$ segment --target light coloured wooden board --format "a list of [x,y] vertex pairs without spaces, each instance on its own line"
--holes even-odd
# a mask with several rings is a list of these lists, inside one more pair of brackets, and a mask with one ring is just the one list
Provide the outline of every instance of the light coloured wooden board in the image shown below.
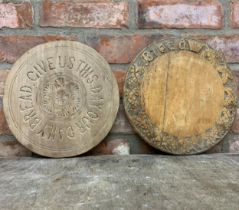
[[225,135],[232,124],[235,115],[237,102],[236,85],[234,79],[230,70],[225,62],[222,54],[213,50],[205,44],[194,40],[178,39],[170,39],[149,46],[140,52],[130,66],[126,76],[126,80],[124,90],[125,95],[124,100],[125,109],[130,121],[138,133],[149,143],[153,146],[165,152],[176,154],[193,154],[202,152],[210,148],[221,140]]
[[98,144],[107,134],[111,128],[115,119],[119,105],[119,97],[118,86],[109,66],[102,56],[101,56],[93,49],[78,42],[66,41],[59,41],[40,45],[30,50],[26,53],[15,63],[8,76],[5,88],[4,99],[4,110],[9,127],[18,140],[29,149],[43,156],[56,157],[65,157],[79,155],[89,150]]

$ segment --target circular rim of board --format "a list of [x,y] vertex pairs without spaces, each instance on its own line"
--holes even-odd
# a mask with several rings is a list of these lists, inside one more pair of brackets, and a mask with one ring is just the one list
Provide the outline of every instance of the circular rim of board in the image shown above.
[[[199,154],[208,150],[214,146],[222,140],[228,132],[235,118],[237,106],[237,102],[236,83],[233,75],[225,60],[223,53],[215,50],[203,42],[197,40],[186,38],[171,38],[167,39],[163,39],[158,42],[154,42],[146,47],[136,55],[135,59],[131,63],[125,76],[124,91],[124,104],[126,115],[130,123],[136,132],[138,134],[148,143],[155,148],[162,151],[170,154],[181,155]],[[145,72],[148,70],[147,67],[156,58],[173,51],[188,51],[200,55],[200,58],[204,59],[217,68],[218,74],[222,81],[223,86],[227,88],[227,90],[224,89],[224,106],[220,116],[215,125],[201,134],[194,137],[193,136],[194,144],[189,144],[188,148],[177,149],[177,146],[180,147],[179,140],[188,145],[192,137],[178,137],[155,129],[158,129],[147,114],[142,104],[141,97],[141,90],[144,79]],[[174,145],[177,140],[176,147],[172,148],[170,145],[173,141]],[[202,140],[204,144],[197,144]],[[228,86],[227,83],[231,83]]]
[[[118,85],[115,77],[109,65],[105,59],[97,51],[90,47],[86,45],[76,41],[53,41],[38,45],[32,48],[25,53],[15,62],[8,75],[5,85],[3,101],[3,107],[5,116],[10,129],[17,140],[27,148],[32,151],[43,156],[59,158],[64,157],[70,157],[80,155],[87,152],[94,147],[100,143],[107,135],[112,127],[117,115],[118,110],[119,106],[119,94]],[[69,150],[63,148],[59,150],[55,149],[49,149],[42,144],[34,144],[34,140],[29,139],[24,132],[19,130],[16,124],[12,118],[12,114],[9,110],[12,106],[9,101],[12,101],[11,96],[13,83],[12,78],[15,77],[18,72],[20,67],[25,63],[32,57],[29,55],[37,54],[38,52],[42,52],[47,49],[53,48],[56,47],[68,47],[78,52],[83,51],[80,53],[86,53],[88,57],[86,57],[92,61],[92,56],[95,60],[90,64],[94,63],[94,67],[98,64],[100,71],[104,77],[102,77],[102,84],[110,84],[111,88],[111,95],[106,97],[109,99],[106,103],[105,107],[107,108],[107,117],[103,118],[108,120],[102,124],[96,135],[92,136],[95,138],[90,142],[95,144],[88,145],[83,149],[73,147]],[[76,79],[72,76],[72,82]],[[47,76],[51,77],[50,72]],[[83,139],[82,141],[87,141],[87,139]],[[82,83],[78,85],[82,87]],[[20,113],[20,109],[18,106],[18,110]],[[38,88],[39,86],[42,84],[38,84]]]

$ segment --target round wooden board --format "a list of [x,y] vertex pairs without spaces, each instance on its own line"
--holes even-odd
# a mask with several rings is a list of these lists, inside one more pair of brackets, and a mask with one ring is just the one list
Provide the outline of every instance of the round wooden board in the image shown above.
[[4,96],[4,111],[9,127],[18,140],[29,149],[38,154],[51,157],[66,157],[78,155],[86,152],[98,144],[107,134],[110,130],[116,117],[117,112],[119,105],[119,99],[118,86],[109,66],[102,56],[101,56],[93,49],[80,43],[71,41],[58,41],[40,45],[30,50],[21,57],[14,65],[7,79]]
[[194,154],[203,152],[219,142],[225,135],[232,124],[235,116],[237,103],[236,84],[232,74],[226,63],[222,54],[212,49],[205,44],[194,40],[180,39],[171,39],[152,44],[139,53],[136,58],[131,64],[127,73],[124,88],[124,104],[127,116],[135,129],[147,142],[156,148],[168,153],[175,154]]

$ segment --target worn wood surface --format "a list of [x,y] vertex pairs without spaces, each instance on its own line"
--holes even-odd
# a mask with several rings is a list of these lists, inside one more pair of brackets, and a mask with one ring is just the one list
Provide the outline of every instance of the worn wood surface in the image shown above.
[[94,209],[105,210],[121,210],[151,209],[156,210],[160,209],[167,210],[191,210],[198,209],[203,210],[207,209],[214,210],[238,210],[239,202],[238,196],[239,192],[239,155],[221,155],[174,156],[162,156],[157,155],[151,156],[140,155],[120,156],[106,156],[60,159],[40,159],[34,158],[10,159],[0,159],[0,209],[7,210],[43,210],[75,209],[84,210]]
[[210,148],[221,140],[225,135],[233,122],[236,110],[237,97],[236,90],[236,85],[232,73],[226,64],[222,55],[210,48],[205,44],[192,40],[183,40],[172,39],[170,40],[165,40],[159,43],[150,45],[141,52],[132,63],[126,75],[124,104],[125,102],[125,109],[130,121],[138,133],[153,146],[163,151],[175,154],[192,154],[202,152]]
[[8,76],[5,89],[4,98],[4,110],[9,127],[13,133],[21,143],[31,150],[41,155],[53,157],[62,157],[79,155],[87,151],[97,145],[107,134],[111,128],[116,116],[119,104],[119,95],[117,83],[106,61],[93,49],[77,42],[65,41],[58,41],[40,45],[32,49],[23,55],[14,65]]

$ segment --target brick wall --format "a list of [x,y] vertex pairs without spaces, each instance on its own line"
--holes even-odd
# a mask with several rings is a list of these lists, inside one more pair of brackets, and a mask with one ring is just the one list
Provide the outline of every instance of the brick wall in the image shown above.
[[[0,1],[0,36],[0,135],[0,155],[8,156],[13,155],[32,155],[29,151],[17,143],[9,130],[4,117],[2,106],[2,98],[5,79],[13,63],[27,50],[38,44],[55,40],[76,40],[89,45],[96,49],[110,64],[119,84],[121,98],[123,97],[122,88],[124,81],[124,76],[130,62],[140,50],[153,41],[168,37],[191,37],[203,40],[213,47],[224,52],[230,66],[239,82],[239,1],[219,0],[131,0],[125,1],[117,0],[113,1],[109,0],[37,0],[26,1],[12,0]],[[154,149],[149,146],[135,134],[125,117],[124,110],[121,103],[116,121],[108,137],[98,146],[88,153],[91,154],[105,154],[120,153],[119,146],[123,146],[129,149],[131,153],[156,153]],[[239,110],[238,115],[230,132],[221,143],[210,150],[211,153],[220,152],[239,152]]]

